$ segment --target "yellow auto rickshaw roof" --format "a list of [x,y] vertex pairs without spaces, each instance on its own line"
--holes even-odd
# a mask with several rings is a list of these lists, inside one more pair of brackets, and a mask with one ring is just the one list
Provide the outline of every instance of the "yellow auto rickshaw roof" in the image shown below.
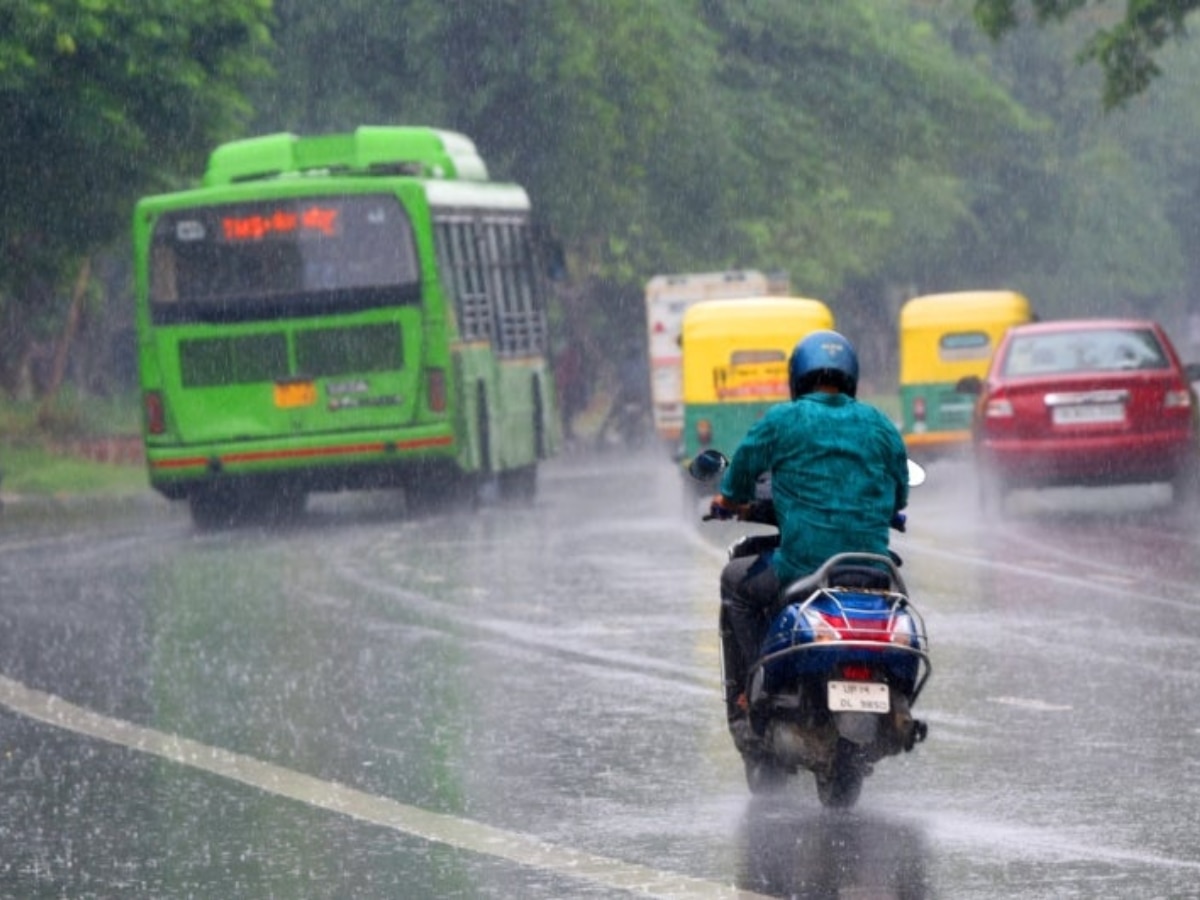
[[763,363],[759,366],[760,374],[779,368],[779,372],[770,377],[786,385],[786,359],[797,342],[811,331],[834,328],[834,314],[823,301],[808,298],[775,296],[711,300],[694,304],[685,312],[681,332],[682,349],[683,391],[685,404],[717,401],[718,393],[714,377],[719,370],[729,370],[736,351],[780,351],[780,363]]
[[985,324],[1002,321],[1007,324],[1029,321],[1033,315],[1029,300],[1019,293],[1011,291],[964,291],[918,296],[906,302],[900,311],[900,325],[902,329],[909,327],[948,326],[960,327],[967,324]]
[[[908,301],[900,311],[900,365],[899,378],[901,386],[922,383],[952,382],[967,375],[984,375],[995,345],[1010,326],[1031,321],[1032,307],[1024,295],[1011,291],[965,291],[921,296]],[[981,342],[971,350],[954,340],[974,336]]]
[[683,341],[727,339],[736,341],[757,336],[767,336],[783,340],[790,348],[803,334],[794,334],[793,329],[800,328],[805,332],[819,328],[834,328],[834,317],[828,306],[820,300],[800,297],[770,296],[711,300],[697,303],[686,309],[682,325]]

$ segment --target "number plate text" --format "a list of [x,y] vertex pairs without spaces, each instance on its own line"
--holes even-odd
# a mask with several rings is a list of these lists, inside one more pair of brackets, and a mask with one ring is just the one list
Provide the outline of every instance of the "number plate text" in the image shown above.
[[857,682],[831,681],[827,683],[828,707],[831,712],[857,712],[886,713],[890,711],[889,687],[885,684],[874,682]]

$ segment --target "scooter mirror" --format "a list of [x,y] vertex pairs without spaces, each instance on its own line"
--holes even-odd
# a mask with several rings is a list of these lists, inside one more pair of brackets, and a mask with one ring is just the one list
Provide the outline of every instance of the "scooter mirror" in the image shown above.
[[907,459],[908,473],[908,483],[911,488],[923,484],[926,479],[926,471],[922,466],[911,459]]
[[702,451],[693,458],[688,465],[687,469],[689,476],[698,481],[709,482],[720,476],[728,466],[729,460],[723,453],[714,449],[707,449]]

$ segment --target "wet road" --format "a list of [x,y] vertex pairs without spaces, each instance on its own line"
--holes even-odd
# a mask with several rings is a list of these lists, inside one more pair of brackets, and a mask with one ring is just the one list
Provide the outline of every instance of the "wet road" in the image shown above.
[[824,814],[807,779],[770,801],[751,800],[722,724],[715,631],[715,578],[736,524],[697,525],[686,518],[677,473],[659,459],[611,457],[548,464],[536,506],[408,519],[394,494],[316,497],[304,522],[288,529],[195,533],[182,509],[155,502],[46,512],[9,504],[0,526],[0,896],[426,897],[835,896],[956,897],[1192,897],[1200,880],[1200,725],[1196,709],[1200,528],[1166,509],[1164,492],[1129,490],[1016,495],[1005,522],[978,522],[964,470],[937,464],[913,498],[909,532],[895,541],[933,640],[934,674],[918,706],[932,733],[915,754],[881,762],[853,813]]

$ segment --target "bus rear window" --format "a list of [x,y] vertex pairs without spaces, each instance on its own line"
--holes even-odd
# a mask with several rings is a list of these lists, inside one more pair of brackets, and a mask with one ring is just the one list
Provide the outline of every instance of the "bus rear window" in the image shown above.
[[401,203],[391,195],[360,195],[271,200],[167,212],[155,224],[150,251],[150,296],[156,319],[239,318],[326,313],[398,302],[401,296],[419,297],[419,272],[411,225]]

